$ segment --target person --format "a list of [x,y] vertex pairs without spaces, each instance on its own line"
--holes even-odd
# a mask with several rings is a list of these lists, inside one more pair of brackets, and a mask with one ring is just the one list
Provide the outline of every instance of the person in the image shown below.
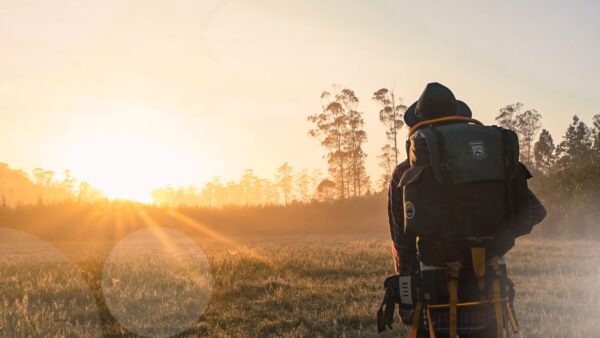
[[[420,248],[417,237],[409,231],[405,231],[406,227],[405,198],[400,184],[403,177],[411,167],[409,158],[398,165],[394,170],[389,187],[388,210],[390,232],[392,240],[392,248],[395,270],[398,275],[410,275],[416,273],[420,276],[421,289],[429,289],[433,295],[430,303],[448,302],[447,279],[450,267],[425,264],[421,258],[428,252],[420,252],[421,248],[427,251],[428,247]],[[455,98],[451,90],[438,83],[430,83],[426,87],[418,101],[412,104],[405,113],[404,118],[406,125],[412,128],[422,121],[443,118],[449,116],[459,116],[467,119],[472,118],[472,113],[467,104]],[[478,313],[473,315],[479,319],[470,322],[468,318],[461,318],[462,322],[458,322],[458,332],[463,332],[459,337],[479,337],[492,338],[497,337],[498,329],[492,308],[488,307],[477,310],[491,312],[486,314]],[[459,294],[464,299],[478,299],[477,280],[472,274],[460,272],[464,275],[459,280]],[[540,223],[546,215],[546,211],[543,205],[531,191],[527,189],[530,226]],[[430,337],[432,326],[428,327],[427,319],[419,320],[417,337]],[[436,337],[449,337],[448,322],[441,320],[436,323]],[[502,271],[506,272],[506,260],[502,255],[498,261]],[[436,125],[463,123],[460,119],[454,120],[449,119]],[[463,330],[464,322],[471,326],[467,330]],[[447,310],[440,318],[448,318]],[[512,285],[510,280],[506,277],[503,281]],[[441,295],[441,299],[434,299],[436,294]],[[528,233],[527,229],[522,233]],[[414,208],[411,203],[410,208]]]

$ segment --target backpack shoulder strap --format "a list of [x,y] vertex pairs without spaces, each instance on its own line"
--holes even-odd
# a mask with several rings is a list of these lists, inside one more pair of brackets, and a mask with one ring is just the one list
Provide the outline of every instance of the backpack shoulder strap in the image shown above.
[[517,173],[517,169],[519,161],[519,144],[518,137],[515,132],[504,128],[496,127],[501,129],[502,142],[503,144],[504,159],[507,179],[514,179]]
[[433,128],[425,128],[420,131],[425,137],[428,149],[430,159],[430,163],[432,170],[434,176],[439,183],[443,183],[443,178],[441,170],[440,156],[440,152],[438,135]]

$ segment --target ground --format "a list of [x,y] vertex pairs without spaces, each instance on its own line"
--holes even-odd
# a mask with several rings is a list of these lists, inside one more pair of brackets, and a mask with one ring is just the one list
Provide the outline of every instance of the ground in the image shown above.
[[[375,314],[383,294],[382,284],[384,279],[393,273],[389,240],[383,235],[251,238],[225,242],[201,239],[195,241],[207,257],[212,279],[212,295],[205,313],[179,336],[234,336],[263,337],[267,336],[380,337],[405,336],[406,330],[397,323],[394,330],[378,335],[376,331]],[[108,309],[102,287],[102,270],[113,244],[101,243],[54,243],[55,247],[44,247],[32,240],[23,245],[18,241],[0,241],[0,248],[5,259],[0,262],[2,290],[0,297],[0,336],[71,336],[76,335],[135,336],[118,322]],[[522,337],[600,337],[600,246],[598,242],[522,239],[508,256],[509,274],[517,286],[516,309],[520,320]],[[151,258],[123,266],[126,273],[130,268],[135,278],[120,283],[134,283],[118,290],[130,301],[131,291],[158,296],[169,288],[180,287],[180,294],[188,294],[191,301],[195,297],[186,281],[159,283]],[[175,320],[184,305],[172,302],[168,305],[154,304],[160,313],[154,320],[144,324],[160,326],[170,317]],[[42,247],[34,262],[28,255],[38,247]],[[17,250],[23,246],[29,246],[27,250]]]

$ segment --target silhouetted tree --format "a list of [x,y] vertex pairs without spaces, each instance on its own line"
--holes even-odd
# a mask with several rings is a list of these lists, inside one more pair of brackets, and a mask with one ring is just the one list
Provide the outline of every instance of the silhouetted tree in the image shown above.
[[227,198],[225,204],[228,205],[241,205],[242,203],[243,189],[240,183],[238,182],[232,181],[228,181],[225,187],[226,194]]
[[298,173],[295,178],[295,185],[298,192],[298,197],[301,202],[308,202],[310,199],[310,195],[309,191],[311,182],[311,178],[309,174],[307,169],[304,169]]
[[344,138],[346,139],[345,145],[345,149],[351,163],[350,172],[350,178],[352,186],[352,196],[360,196],[364,191],[368,190],[368,184],[369,180],[366,173],[365,160],[367,156],[361,147],[367,140],[367,135],[364,129],[364,121],[362,117],[362,113],[356,110],[359,101],[352,90],[348,89],[343,89],[339,96],[339,100],[343,105],[347,115],[348,127]]
[[347,185],[347,155],[344,150],[345,146],[345,142],[344,135],[347,130],[347,117],[342,105],[335,99],[336,94],[332,99],[332,94],[327,91],[323,91],[321,95],[322,107],[322,112],[309,116],[308,120],[314,124],[315,128],[310,130],[309,134],[314,137],[319,137],[323,146],[327,149],[327,157],[330,174],[335,178],[338,183],[338,194],[340,198],[345,198]]
[[560,157],[559,163],[562,168],[589,160],[593,143],[591,136],[591,131],[588,126],[575,115],[564,136],[563,139],[558,148],[558,152]]
[[521,113],[516,116],[516,127],[519,138],[522,160],[525,164],[532,165],[533,163],[532,156],[532,152],[534,144],[534,139],[541,127],[541,114],[534,109],[528,110]]
[[498,123],[498,125],[504,128],[509,129],[516,131],[517,127],[516,115],[518,115],[524,104],[518,102],[517,103],[506,106],[500,109],[500,113],[495,119]]
[[534,156],[535,160],[536,168],[542,172],[547,175],[550,174],[552,168],[556,160],[555,151],[555,147],[553,139],[549,131],[545,129],[540,133],[539,138],[534,147]]
[[360,113],[355,110],[359,100],[350,89],[340,89],[334,85],[332,93],[325,91],[321,94],[322,108],[321,112],[308,117],[308,121],[312,122],[315,127],[308,132],[311,136],[320,138],[322,144],[327,150],[328,168],[332,178],[337,182],[338,197],[343,199],[350,195],[351,187],[355,187],[354,191],[358,192],[362,170],[360,164],[365,161],[361,146],[366,139],[366,134],[362,129],[363,121]]
[[240,204],[245,205],[251,205],[256,194],[256,185],[258,177],[254,173],[252,169],[246,169],[239,183],[241,191],[241,199]]
[[64,178],[60,185],[63,190],[69,195],[72,196],[77,182],[77,179],[73,177],[73,176],[70,170],[65,170],[64,173]]
[[223,191],[223,185],[219,177],[213,177],[212,180],[205,184],[205,186],[201,189],[200,196],[198,200],[198,205],[205,205],[213,207],[221,206],[225,204],[225,197]]
[[36,183],[42,185],[46,186],[50,186],[54,177],[55,173],[54,172],[49,170],[45,170],[41,168],[37,168],[32,171],[36,180]]
[[265,193],[264,191],[265,197],[265,204],[270,205],[276,205],[280,203],[280,195],[275,183],[274,183],[267,179],[264,179]]
[[317,188],[322,179],[323,174],[321,170],[319,169],[313,169],[310,177],[311,187],[312,197],[316,199],[319,199]]
[[515,131],[518,135],[521,155],[521,161],[528,165],[533,165],[533,158],[532,154],[535,137],[541,127],[541,114],[534,109],[527,110],[522,112],[524,105],[518,102],[501,108],[499,115],[495,118],[499,126]]
[[318,196],[319,194],[319,199],[324,201],[328,201],[332,200],[334,196],[334,192],[336,188],[336,184],[332,181],[328,179],[323,179],[319,184],[317,188]]
[[[379,118],[386,128],[386,136],[391,143],[391,147],[393,151],[394,168],[398,163],[399,154],[397,138],[400,131],[404,124],[403,119],[403,115],[407,108],[402,102],[401,98],[395,95],[393,91],[386,88],[382,88],[373,93],[372,99],[378,103],[381,107],[379,114]],[[386,149],[384,155],[387,156],[386,153],[390,151]]]
[[79,184],[78,191],[77,200],[81,202],[85,202],[87,203],[101,201],[105,201],[106,198],[101,191],[93,187],[90,183],[82,180]]
[[596,158],[600,157],[600,114],[597,114],[593,116],[593,147],[595,154]]
[[277,170],[277,185],[282,194],[284,199],[284,203],[286,206],[291,199],[292,196],[293,180],[292,167],[285,161]]
[[389,144],[387,144],[381,149],[382,153],[378,157],[380,160],[379,166],[383,169],[384,172],[380,178],[379,187],[383,190],[387,189],[394,169],[396,165],[395,158],[395,153],[393,147]]

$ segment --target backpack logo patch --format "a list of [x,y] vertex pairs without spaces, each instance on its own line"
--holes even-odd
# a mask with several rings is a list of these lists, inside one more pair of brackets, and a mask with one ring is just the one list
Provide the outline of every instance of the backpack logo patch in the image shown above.
[[413,219],[415,214],[415,208],[413,203],[409,201],[408,200],[405,204],[405,214],[407,219]]
[[471,154],[473,158],[479,160],[483,159],[487,157],[487,154],[485,148],[484,143],[480,141],[474,141],[476,142],[471,142],[469,143],[471,151]]

